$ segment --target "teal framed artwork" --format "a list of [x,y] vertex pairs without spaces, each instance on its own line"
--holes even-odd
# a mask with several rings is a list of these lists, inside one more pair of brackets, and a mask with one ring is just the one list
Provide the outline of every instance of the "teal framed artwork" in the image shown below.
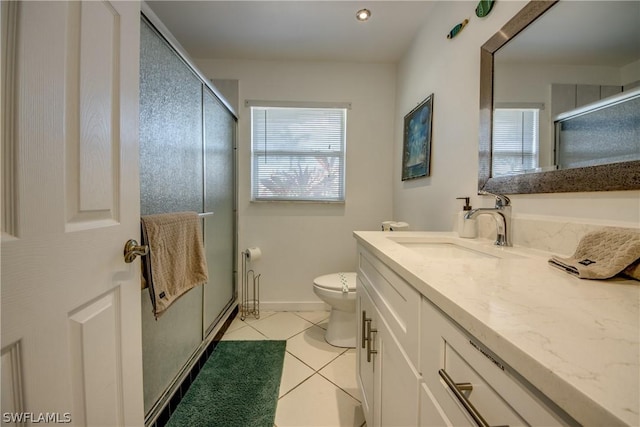
[[404,117],[403,159],[402,168],[402,181],[413,179],[430,175],[430,163],[433,108],[433,94],[431,94],[415,108]]

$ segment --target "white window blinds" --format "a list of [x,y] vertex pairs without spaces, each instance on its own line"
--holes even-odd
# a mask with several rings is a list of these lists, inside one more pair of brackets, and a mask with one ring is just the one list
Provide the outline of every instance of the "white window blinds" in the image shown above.
[[345,198],[345,172],[346,108],[290,107],[251,106],[251,147],[252,167],[251,192],[253,201],[299,201],[342,202]]
[[538,125],[539,109],[520,109],[514,108],[504,109],[496,108],[494,112],[492,151],[492,173],[494,177],[513,174],[538,168],[538,156],[539,148]]

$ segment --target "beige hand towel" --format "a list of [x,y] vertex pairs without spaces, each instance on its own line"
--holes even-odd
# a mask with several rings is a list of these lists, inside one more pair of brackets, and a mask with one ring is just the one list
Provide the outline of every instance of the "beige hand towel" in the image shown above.
[[637,261],[629,266],[623,271],[623,275],[624,275],[630,278],[640,281],[640,260],[637,260]]
[[179,213],[148,215],[141,218],[143,244],[149,245],[150,254],[144,257],[144,274],[149,290],[156,318],[163,314],[174,301],[194,287],[204,283],[208,280],[207,266],[204,251],[199,217],[196,212],[181,212]]
[[622,272],[640,259],[640,230],[634,229],[612,227],[588,233],[581,239],[573,256],[568,258],[553,256],[549,261],[550,265],[564,270],[581,278],[590,279],[605,279],[610,278]]

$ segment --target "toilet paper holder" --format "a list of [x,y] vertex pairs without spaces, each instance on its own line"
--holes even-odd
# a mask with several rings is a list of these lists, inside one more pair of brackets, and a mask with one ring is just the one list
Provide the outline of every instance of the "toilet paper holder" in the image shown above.
[[[260,301],[259,297],[260,283],[260,274],[256,274],[254,270],[248,268],[249,263],[258,259],[261,257],[261,252],[259,248],[249,248],[242,252],[242,294],[240,308],[240,318],[243,322],[248,316],[253,316],[258,320],[260,316]],[[248,293],[251,289],[251,295]]]

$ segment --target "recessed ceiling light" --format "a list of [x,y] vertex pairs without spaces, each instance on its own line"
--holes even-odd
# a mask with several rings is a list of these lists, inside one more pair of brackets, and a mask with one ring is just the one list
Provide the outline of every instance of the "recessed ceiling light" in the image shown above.
[[366,9],[360,9],[356,14],[357,21],[358,20],[362,22],[366,21],[371,17],[371,13],[370,10]]

